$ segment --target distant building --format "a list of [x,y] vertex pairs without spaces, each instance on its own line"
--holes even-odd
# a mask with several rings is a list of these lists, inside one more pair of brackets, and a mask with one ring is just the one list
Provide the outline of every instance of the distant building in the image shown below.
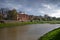
[[20,21],[29,21],[29,15],[25,14],[17,14],[17,20]]

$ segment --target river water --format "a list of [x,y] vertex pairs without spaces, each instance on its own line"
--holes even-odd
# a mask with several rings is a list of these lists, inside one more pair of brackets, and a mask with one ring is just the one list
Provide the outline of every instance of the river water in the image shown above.
[[60,27],[60,24],[30,24],[32,25],[28,25],[16,27],[4,28],[0,28],[0,40],[39,40],[37,39],[46,33],[56,28]]

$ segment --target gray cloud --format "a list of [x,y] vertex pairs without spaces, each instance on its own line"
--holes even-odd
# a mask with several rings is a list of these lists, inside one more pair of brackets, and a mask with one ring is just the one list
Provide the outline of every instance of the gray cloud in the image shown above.
[[54,15],[54,13],[57,14],[57,13],[60,14],[58,13],[60,10],[60,0],[0,0],[0,8],[3,8],[1,7],[6,8],[10,8],[10,9],[14,8],[18,10],[18,11],[22,10],[20,11],[24,11],[28,14],[39,15],[49,14],[48,15],[52,14],[52,16],[56,16],[57,18],[58,15]]

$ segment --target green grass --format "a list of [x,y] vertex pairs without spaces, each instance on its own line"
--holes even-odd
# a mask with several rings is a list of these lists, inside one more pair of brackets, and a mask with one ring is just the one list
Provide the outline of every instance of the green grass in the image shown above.
[[[7,27],[11,27],[20,26],[28,24],[26,23],[28,22],[16,22],[12,23],[4,23],[0,24],[0,28]],[[29,22],[27,23],[29,24]]]
[[12,27],[19,26],[31,24],[38,24],[38,22],[14,22],[12,23],[0,23],[0,28],[8,27]]
[[58,29],[55,29],[47,33],[41,37],[40,36],[39,40],[60,40],[60,28],[56,28]]
[[52,24],[60,24],[60,21],[36,21],[32,22],[14,22],[8,23],[10,22],[6,23],[2,23],[2,25],[0,22],[0,28],[7,27],[12,27],[25,25],[32,24],[43,24],[47,23]]

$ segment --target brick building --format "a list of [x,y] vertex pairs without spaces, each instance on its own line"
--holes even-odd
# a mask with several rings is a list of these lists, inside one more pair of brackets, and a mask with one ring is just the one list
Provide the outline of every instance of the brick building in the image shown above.
[[21,14],[21,13],[17,15],[17,20],[20,21],[29,21],[29,15],[25,14]]

